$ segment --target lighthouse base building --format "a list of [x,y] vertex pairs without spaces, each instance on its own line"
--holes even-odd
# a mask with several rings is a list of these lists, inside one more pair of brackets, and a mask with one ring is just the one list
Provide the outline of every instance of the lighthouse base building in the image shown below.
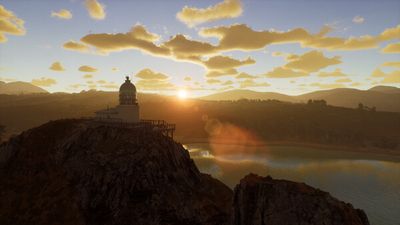
[[113,108],[109,108],[95,112],[97,120],[113,122],[118,122],[137,123],[140,121],[139,114],[139,106],[137,102],[137,95],[136,88],[130,80],[127,76],[125,82],[120,86],[119,93],[119,105]]

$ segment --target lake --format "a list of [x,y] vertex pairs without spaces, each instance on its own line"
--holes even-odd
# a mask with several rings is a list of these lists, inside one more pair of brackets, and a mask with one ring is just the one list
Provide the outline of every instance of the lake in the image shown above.
[[185,145],[200,171],[210,174],[232,188],[246,175],[251,172],[263,176],[270,175],[274,178],[303,182],[314,187],[327,191],[333,196],[343,201],[351,203],[354,207],[363,209],[367,214],[372,225],[400,225],[400,159],[395,157],[369,153],[322,150],[309,147],[278,146],[264,147],[257,147],[221,144],[201,144],[189,144]]

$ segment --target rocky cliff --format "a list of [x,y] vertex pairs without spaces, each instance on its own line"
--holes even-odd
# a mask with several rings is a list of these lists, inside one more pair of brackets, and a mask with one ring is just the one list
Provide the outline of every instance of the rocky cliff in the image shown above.
[[368,225],[365,213],[333,198],[329,194],[298,183],[259,177],[255,175],[246,176],[235,189],[235,193],[222,183],[208,175],[200,173],[184,148],[173,140],[150,129],[100,124],[87,120],[58,120],[24,132],[0,146],[0,224],[79,224],[95,225],[108,224],[167,225],[222,225],[227,224],[244,225],[317,224]]
[[111,127],[80,120],[62,120],[49,123],[23,133],[1,146],[0,151],[0,195],[0,224],[150,224],[224,224],[228,221],[232,192],[227,186],[207,175],[200,173],[184,148],[169,138],[150,130],[119,127]]
[[250,174],[243,178],[235,188],[233,205],[234,207],[232,215],[233,219],[233,225],[294,225],[292,224],[302,225],[368,225],[369,223],[365,214],[362,210],[354,209],[352,205],[340,201],[334,198],[328,193],[311,187],[303,183],[299,183],[283,180],[277,180],[270,177],[262,177],[252,174]]

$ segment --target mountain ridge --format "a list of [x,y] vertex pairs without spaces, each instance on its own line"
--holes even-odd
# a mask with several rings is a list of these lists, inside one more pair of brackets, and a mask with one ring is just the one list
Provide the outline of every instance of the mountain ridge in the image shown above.
[[396,112],[400,112],[400,88],[388,86],[377,86],[367,90],[361,90],[353,88],[339,88],[327,90],[321,90],[307,93],[295,96],[296,95],[287,95],[275,92],[260,92],[248,90],[233,90],[201,97],[198,99],[217,101],[228,101],[244,99],[276,100],[295,103],[304,103],[311,99],[324,99],[329,104],[335,106],[351,108],[356,108],[360,102],[361,103],[369,107],[376,107],[378,110]]
[[16,95],[23,94],[28,94],[43,93],[47,93],[49,92],[44,89],[27,82],[17,81],[15,82],[7,82],[9,83],[4,82],[0,82],[0,94]]

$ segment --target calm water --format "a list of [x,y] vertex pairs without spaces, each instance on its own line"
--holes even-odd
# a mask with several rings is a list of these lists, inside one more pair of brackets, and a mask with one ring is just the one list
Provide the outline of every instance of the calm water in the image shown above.
[[234,187],[242,177],[251,172],[264,176],[269,175],[275,178],[304,182],[310,185],[329,192],[335,197],[343,201],[352,203],[356,208],[360,208],[365,210],[372,225],[400,225],[400,159],[376,154],[356,153],[337,151],[316,150],[311,148],[299,147],[251,147],[217,144],[188,144],[186,146],[199,169],[203,172],[211,174],[229,186]]

